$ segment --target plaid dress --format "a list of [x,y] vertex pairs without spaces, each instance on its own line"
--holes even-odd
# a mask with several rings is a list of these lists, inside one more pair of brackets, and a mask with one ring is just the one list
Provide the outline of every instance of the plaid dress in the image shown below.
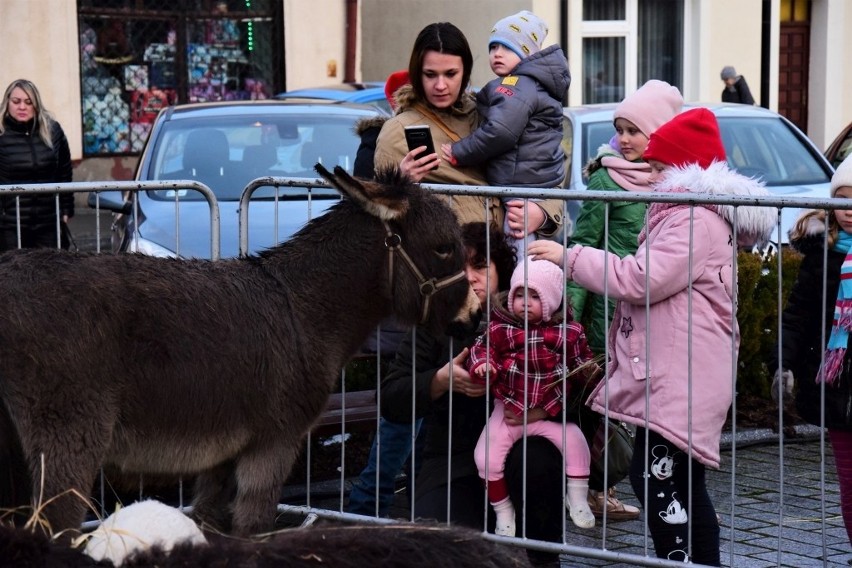
[[[469,367],[471,373],[487,361],[497,371],[486,377],[490,382],[493,395],[518,415],[522,415],[525,409],[542,408],[551,416],[556,416],[561,410],[564,396],[570,393],[565,389],[570,381],[585,384],[587,378],[584,373],[569,378],[567,382],[562,381],[563,376],[594,357],[588,345],[582,324],[572,320],[562,323],[561,312],[554,315],[549,322],[529,323],[526,332],[523,318],[519,318],[510,313],[502,302],[493,309],[486,333],[479,337],[471,348]],[[563,362],[563,345],[566,357]]]

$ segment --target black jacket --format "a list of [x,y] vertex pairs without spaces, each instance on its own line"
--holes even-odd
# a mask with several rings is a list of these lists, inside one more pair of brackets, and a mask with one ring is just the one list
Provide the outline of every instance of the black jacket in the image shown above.
[[740,103],[749,105],[753,105],[755,102],[747,83],[743,76],[739,76],[731,89],[726,86],[722,93],[722,102],[727,103]]
[[359,120],[355,126],[355,133],[360,137],[360,143],[356,155],[353,168],[353,175],[365,179],[371,180],[375,178],[374,163],[374,158],[377,140],[379,134],[384,123],[388,119],[385,117],[373,117]]
[[[434,401],[431,397],[431,383],[436,372],[450,360],[450,337],[435,337],[419,327],[416,331],[416,356],[413,362],[415,371],[412,379],[412,341],[410,333],[402,340],[387,375],[382,382],[381,409],[383,418],[398,423],[410,423],[412,418],[412,391],[414,395],[414,414],[416,418],[426,418],[427,426],[425,430],[427,437],[423,452],[421,469],[417,479],[416,490],[419,495],[447,482],[448,433],[451,427],[453,439],[452,473],[453,479],[469,476],[479,476],[473,457],[474,448],[490,413],[486,406],[486,397],[471,398],[453,392],[451,422],[450,417],[450,394],[446,393]],[[456,356],[463,349],[473,344],[475,335],[463,341],[454,340],[452,356]]]
[[[819,234],[792,241],[791,245],[804,254],[797,278],[792,289],[782,316],[781,368],[792,370],[796,385],[795,401],[799,415],[810,423],[820,425],[821,392],[822,386],[816,380],[825,346],[823,336],[826,342],[830,335],[835,303],[839,286],[840,269],[846,254],[833,250],[828,251],[827,266],[824,266],[823,234]],[[847,352],[840,378],[834,385],[825,385],[825,427],[852,431],[852,377],[850,373],[851,352]],[[773,350],[770,372],[774,372],[777,367],[777,348]],[[826,271],[826,291],[823,295],[823,275]],[[825,322],[824,330],[821,325],[824,316]]]
[[[33,131],[34,121],[22,123],[6,115],[4,121],[5,130],[0,139],[0,184],[62,183],[72,181],[72,170],[69,146],[64,133],[59,123],[54,121],[51,129],[53,148],[48,147]],[[20,195],[20,212],[22,228],[33,230],[43,230],[55,226],[56,222],[55,194]],[[16,222],[16,197],[8,196],[0,198],[0,227],[14,227]],[[74,195],[69,193],[59,195],[60,215],[74,216]]]

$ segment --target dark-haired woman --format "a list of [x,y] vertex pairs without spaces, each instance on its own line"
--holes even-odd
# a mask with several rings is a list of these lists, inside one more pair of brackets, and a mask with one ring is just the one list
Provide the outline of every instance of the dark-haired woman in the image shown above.
[[[376,167],[395,165],[414,180],[428,183],[466,185],[488,185],[482,167],[456,167],[440,159],[437,153],[415,158],[424,148],[409,151],[404,134],[405,126],[429,124],[435,149],[446,143],[452,143],[470,134],[478,125],[480,120],[473,95],[467,90],[472,70],[473,56],[464,34],[450,22],[428,24],[416,37],[409,63],[410,85],[401,87],[396,93],[395,98],[399,106],[396,115],[384,123],[378,139],[375,157]],[[544,237],[552,237],[561,228],[563,206],[561,200],[547,200],[527,203],[525,228],[524,207],[509,207],[508,222],[513,238],[521,238],[532,232]],[[474,196],[453,196],[452,205],[461,223],[485,221],[485,198]],[[499,199],[493,198],[489,202],[490,219],[503,226],[504,211]]]

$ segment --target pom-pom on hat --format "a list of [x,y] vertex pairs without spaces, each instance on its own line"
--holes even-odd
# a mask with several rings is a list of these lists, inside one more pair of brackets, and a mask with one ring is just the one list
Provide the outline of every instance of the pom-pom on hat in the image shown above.
[[410,78],[408,70],[404,68],[404,70],[395,71],[389,75],[385,83],[384,93],[392,109],[396,110],[396,102],[394,98],[395,92],[401,87],[410,83]]
[[649,80],[636,91],[628,96],[616,107],[613,115],[614,119],[623,118],[631,122],[648,137],[664,124],[681,112],[683,103],[683,97],[678,89],[666,82],[658,80]]
[[852,187],[852,154],[849,154],[838,167],[831,179],[830,190],[831,188],[831,196],[835,197],[837,190],[842,187]]
[[[544,260],[534,260],[528,257],[526,265],[527,288],[537,292],[542,304],[542,321],[549,321],[562,302],[565,285],[563,270],[554,263]],[[524,262],[520,261],[516,267],[512,275],[510,283],[509,301],[510,306],[517,289],[523,288],[525,273]]]
[[671,166],[677,167],[695,163],[706,170],[714,161],[726,161],[725,149],[721,139],[717,121],[713,113],[705,108],[695,108],[679,114],[651,135],[643,157],[645,161],[655,160]]
[[522,59],[540,51],[544,40],[548,32],[548,28],[544,21],[529,11],[524,10],[500,20],[493,27],[488,42],[489,46],[495,43],[500,44],[512,50]]
[[721,71],[720,76],[723,81],[729,79],[738,77],[735,68],[732,66],[725,66]]

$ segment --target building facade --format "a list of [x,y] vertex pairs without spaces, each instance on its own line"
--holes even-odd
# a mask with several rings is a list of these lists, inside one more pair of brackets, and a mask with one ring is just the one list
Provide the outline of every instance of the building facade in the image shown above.
[[487,62],[487,38],[495,20],[522,9],[530,9],[551,25],[546,43],[560,43],[568,56],[573,79],[566,103],[573,105],[620,100],[650,78],[663,79],[679,87],[687,101],[719,101],[723,86],[719,73],[723,66],[732,65],[747,79],[757,103],[780,112],[804,129],[821,149],[852,119],[852,105],[842,103],[852,95],[852,73],[845,73],[842,54],[850,51],[852,36],[843,32],[852,24],[852,6],[845,0],[435,0],[427,3],[404,0],[4,0],[0,5],[0,45],[6,56],[0,72],[0,85],[23,76],[39,85],[46,105],[57,115],[68,136],[74,159],[91,163],[80,169],[79,179],[128,178],[157,110],[168,103],[267,98],[282,90],[358,80],[380,80],[406,64],[417,31],[432,21],[452,21],[466,33],[476,58],[471,83],[481,86],[492,77]]

